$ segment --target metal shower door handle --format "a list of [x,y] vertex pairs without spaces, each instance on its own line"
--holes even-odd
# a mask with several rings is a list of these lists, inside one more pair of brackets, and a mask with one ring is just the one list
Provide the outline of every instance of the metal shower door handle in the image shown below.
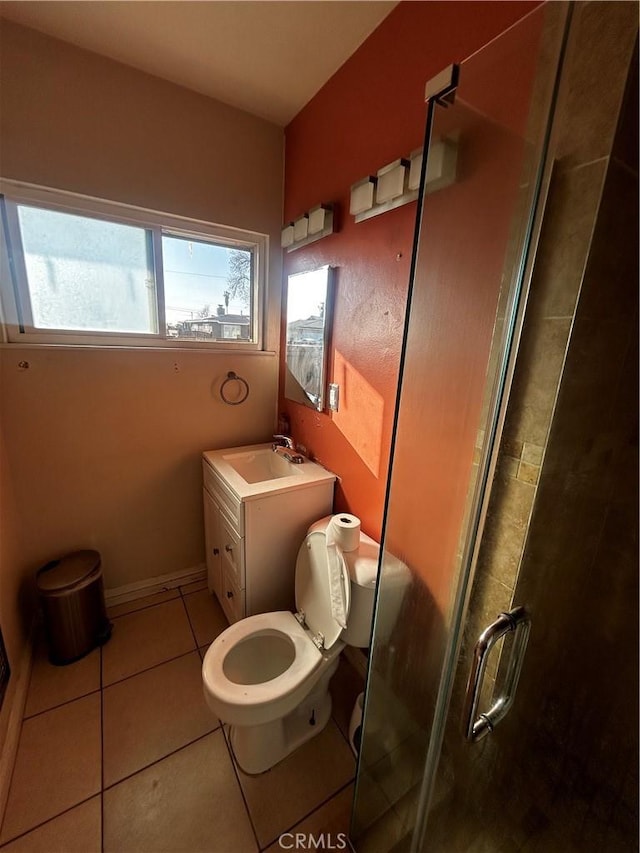
[[[465,739],[475,742],[494,730],[495,726],[506,716],[513,702],[522,666],[530,630],[530,618],[524,607],[518,606],[506,613],[501,613],[496,620],[483,631],[475,646],[472,666],[466,691],[464,718]],[[514,638],[502,693],[487,712],[478,714],[479,701],[488,659],[492,649],[501,638],[514,631]]]

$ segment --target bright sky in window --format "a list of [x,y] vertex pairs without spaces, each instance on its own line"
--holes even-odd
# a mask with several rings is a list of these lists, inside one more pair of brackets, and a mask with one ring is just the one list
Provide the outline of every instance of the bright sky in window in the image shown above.
[[[232,250],[222,246],[164,235],[163,240],[163,249],[166,319],[169,324],[215,314],[218,305],[225,305],[225,293],[229,286],[229,257]],[[237,299],[230,300],[227,313],[249,315],[249,304]]]

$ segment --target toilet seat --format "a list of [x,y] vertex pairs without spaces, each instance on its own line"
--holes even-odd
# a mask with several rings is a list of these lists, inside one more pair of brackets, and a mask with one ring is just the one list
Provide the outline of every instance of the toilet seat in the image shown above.
[[338,640],[346,624],[350,609],[350,582],[348,570],[341,549],[327,541],[326,530],[310,530],[298,552],[295,573],[295,602],[299,613],[314,636],[314,642],[323,648],[330,649]]
[[[245,707],[253,718],[259,711],[263,722],[277,718],[280,712],[279,707],[281,700],[297,691],[320,665],[324,656],[313,643],[311,637],[299,623],[291,612],[281,611],[254,615],[234,623],[221,634],[207,650],[202,669],[206,692],[213,694],[222,705],[233,706],[236,710],[236,717]],[[230,680],[225,671],[225,660],[228,654],[243,642],[261,636],[278,634],[293,644],[294,656],[290,665],[280,675],[263,682],[241,684]],[[273,717],[270,711],[270,705],[273,709]]]

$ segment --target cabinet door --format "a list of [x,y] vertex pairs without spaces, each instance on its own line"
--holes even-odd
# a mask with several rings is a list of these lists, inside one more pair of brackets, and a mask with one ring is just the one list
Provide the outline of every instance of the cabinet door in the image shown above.
[[203,490],[206,558],[208,586],[210,592],[214,592],[220,601],[222,599],[221,558],[221,541],[220,510],[212,495],[205,488]]
[[245,617],[245,600],[244,589],[239,589],[234,582],[232,573],[223,568],[221,573],[222,593],[220,600],[223,610],[231,624]]
[[221,554],[223,571],[232,579],[235,586],[241,589],[245,589],[245,574],[244,541],[222,513],[220,518],[221,532]]

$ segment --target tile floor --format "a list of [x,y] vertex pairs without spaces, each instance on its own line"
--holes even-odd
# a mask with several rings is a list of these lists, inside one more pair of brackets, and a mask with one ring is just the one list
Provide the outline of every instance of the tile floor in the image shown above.
[[362,689],[349,664],[343,661],[332,683],[335,715],[323,732],[267,773],[257,776],[246,776],[233,762],[225,731],[203,701],[201,682],[201,658],[210,642],[227,624],[223,613],[202,582],[111,608],[114,631],[109,643],[77,662],[62,668],[49,665],[43,644],[36,652],[14,772],[0,836],[2,853],[144,853],[213,851],[223,853],[280,849],[277,838],[284,832],[348,832],[355,763],[346,738],[349,717],[357,692]]

